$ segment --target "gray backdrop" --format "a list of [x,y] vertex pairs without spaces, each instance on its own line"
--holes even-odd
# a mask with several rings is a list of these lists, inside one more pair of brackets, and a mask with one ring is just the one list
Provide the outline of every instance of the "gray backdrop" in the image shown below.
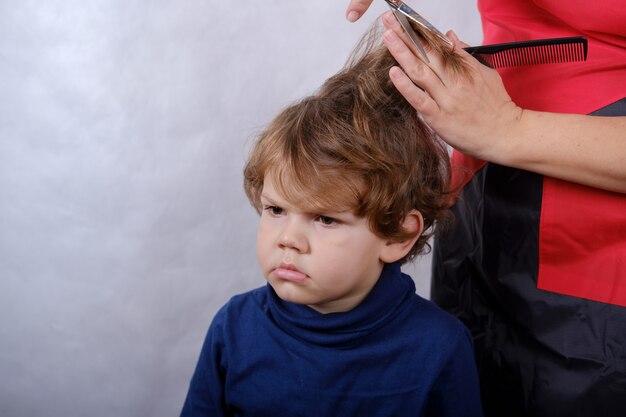
[[[355,42],[386,5],[380,0],[362,22],[351,25],[343,18],[347,0],[220,1],[184,0],[0,0],[0,416],[173,416],[179,412],[201,344],[213,314],[231,295],[264,284],[253,254],[257,219],[241,188],[241,169],[251,140],[282,106],[312,91],[341,66]],[[480,44],[480,25],[474,2],[461,0],[411,1],[412,5],[442,29],[454,28],[467,43]],[[409,268],[423,296],[428,294],[429,258]]]

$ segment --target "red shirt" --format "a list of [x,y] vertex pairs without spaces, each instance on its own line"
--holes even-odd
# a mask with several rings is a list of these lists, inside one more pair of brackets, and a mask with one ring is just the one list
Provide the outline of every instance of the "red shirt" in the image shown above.
[[520,107],[542,111],[587,114],[616,101],[626,97],[626,5],[623,0],[534,0],[478,0],[478,7],[481,13],[485,44],[570,36],[585,36],[588,41],[588,61],[564,64],[540,65],[503,69],[499,71],[512,98]]

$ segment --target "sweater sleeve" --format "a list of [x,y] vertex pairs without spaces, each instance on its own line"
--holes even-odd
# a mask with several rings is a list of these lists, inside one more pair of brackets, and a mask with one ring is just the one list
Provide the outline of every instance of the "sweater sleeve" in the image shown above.
[[463,328],[458,337],[454,348],[450,350],[450,354],[440,373],[431,389],[423,416],[460,417],[483,417],[480,395],[479,384],[475,362],[472,340],[468,330]]
[[224,318],[224,307],[215,317],[210,327],[202,348],[196,368],[191,380],[189,389],[180,417],[225,417],[230,415],[226,407],[224,391],[225,377],[225,356],[223,330]]

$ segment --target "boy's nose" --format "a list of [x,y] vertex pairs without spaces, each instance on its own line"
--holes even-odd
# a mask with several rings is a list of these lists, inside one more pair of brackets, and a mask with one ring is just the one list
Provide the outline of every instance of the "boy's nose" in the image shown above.
[[308,243],[304,233],[301,225],[297,225],[295,221],[289,221],[285,226],[279,238],[278,245],[280,249],[291,249],[295,250],[299,252],[304,252],[308,251]]

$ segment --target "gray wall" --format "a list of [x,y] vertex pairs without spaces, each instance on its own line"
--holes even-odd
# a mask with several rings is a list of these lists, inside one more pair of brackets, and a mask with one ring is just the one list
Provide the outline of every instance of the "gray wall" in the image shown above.
[[[355,42],[386,5],[380,0],[361,23],[349,24],[343,18],[347,0],[224,1],[178,0],[0,0],[0,329],[0,416],[169,416],[178,414],[202,341],[213,314],[231,295],[264,284],[256,265],[254,247],[257,216],[249,206],[241,188],[241,170],[249,143],[280,107],[312,91],[341,66]],[[479,21],[474,3],[460,0],[421,2],[414,0],[413,5],[443,30],[452,27],[470,44],[480,43]],[[428,294],[428,257],[409,268],[423,294]]]

